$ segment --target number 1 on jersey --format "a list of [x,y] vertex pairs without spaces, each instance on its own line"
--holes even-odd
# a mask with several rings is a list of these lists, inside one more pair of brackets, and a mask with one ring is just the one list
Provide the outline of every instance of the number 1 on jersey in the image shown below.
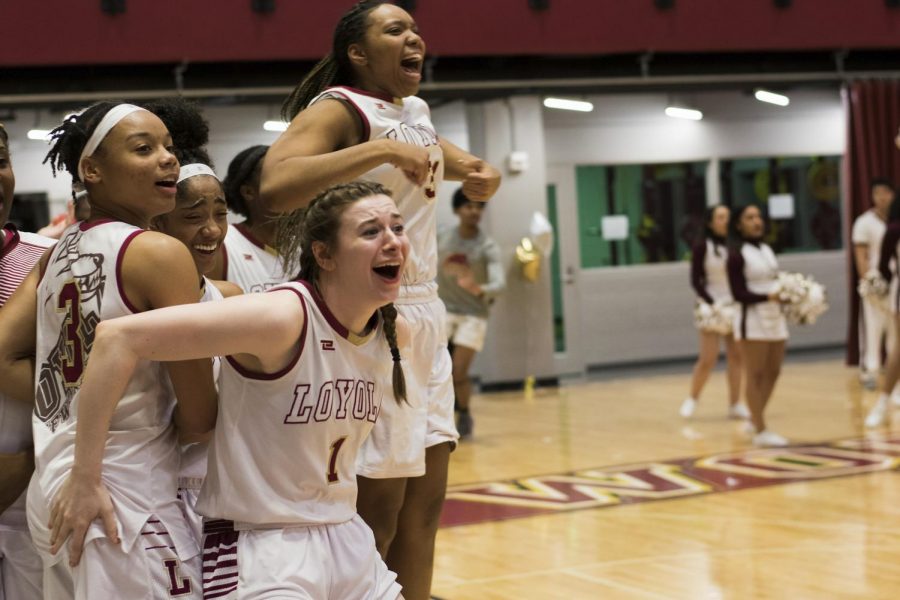
[[331,444],[327,476],[327,482],[330,484],[337,483],[339,479],[337,471],[337,457],[340,450],[347,438],[347,435],[338,439]]

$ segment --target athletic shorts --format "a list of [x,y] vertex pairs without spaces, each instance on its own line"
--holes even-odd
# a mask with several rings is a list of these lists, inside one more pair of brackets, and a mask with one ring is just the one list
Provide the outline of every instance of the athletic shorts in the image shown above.
[[27,530],[5,529],[0,529],[0,600],[42,600],[44,596],[42,590],[43,566],[39,555],[32,542],[30,534]]
[[201,557],[197,555],[187,560],[181,560],[174,547],[174,542],[162,522],[151,517],[145,525],[139,538],[126,554],[119,545],[111,543],[106,537],[96,538],[86,544],[79,565],[73,568],[69,567],[66,547],[60,552],[62,559],[44,570],[44,589],[46,598],[56,600],[78,599],[91,600],[111,598],[139,598],[143,600],[166,600],[177,598],[184,600],[203,600],[200,575]]
[[206,522],[203,556],[203,583],[205,600],[281,599],[310,600],[344,599],[365,600],[397,600],[401,587],[378,553],[372,532],[359,516],[355,515],[351,520],[343,523],[273,529],[234,531],[230,521],[212,520]]
[[447,312],[447,331],[449,340],[453,345],[467,347],[479,352],[483,349],[487,327],[487,319],[478,316],[453,313]]
[[395,304],[399,312],[409,324],[412,348],[401,354],[401,363],[406,381],[408,402],[396,402],[391,393],[385,393],[375,425],[359,451],[357,462],[357,474],[369,478],[394,478],[417,477],[425,474],[425,449],[449,441],[454,448],[459,437],[455,425],[451,359],[447,349],[446,322],[446,309],[436,293],[437,287],[434,283],[403,287],[400,298]]

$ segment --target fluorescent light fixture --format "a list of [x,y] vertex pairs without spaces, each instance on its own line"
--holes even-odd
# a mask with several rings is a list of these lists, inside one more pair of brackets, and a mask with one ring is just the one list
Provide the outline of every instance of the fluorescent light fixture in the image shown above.
[[285,131],[288,127],[288,123],[283,121],[277,120],[266,120],[263,126],[264,130],[268,131],[277,132],[281,132]]
[[50,130],[32,129],[27,132],[28,139],[32,140],[50,142]]
[[591,112],[593,109],[593,105],[591,102],[567,99],[549,97],[544,99],[543,105],[548,108],[585,112]]
[[755,98],[760,101],[781,106],[785,106],[789,105],[790,101],[789,97],[783,95],[760,89],[755,91]]
[[665,110],[665,114],[669,117],[692,120],[701,120],[703,116],[702,112],[698,110],[678,107],[669,106]]

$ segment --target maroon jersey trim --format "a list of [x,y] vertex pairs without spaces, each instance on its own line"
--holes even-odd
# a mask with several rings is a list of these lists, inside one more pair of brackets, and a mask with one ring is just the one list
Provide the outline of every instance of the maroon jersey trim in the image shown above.
[[279,371],[274,373],[266,373],[253,370],[243,366],[239,363],[231,355],[224,357],[238,374],[248,379],[269,381],[278,379],[284,376],[294,368],[302,355],[306,339],[309,326],[309,316],[306,301],[302,294],[294,288],[288,287],[275,287],[266,292],[289,290],[296,294],[300,300],[304,315],[304,325],[299,340],[299,348],[289,364]]
[[116,264],[116,274],[117,286],[120,297],[127,308],[133,313],[141,312],[131,302],[126,295],[122,275],[122,266],[125,253],[131,242],[139,235],[146,231],[142,229],[138,229],[127,236],[120,248],[117,255]]
[[[339,335],[345,339],[349,339],[349,331],[337,319],[333,314],[318,292],[315,286],[304,280],[297,280],[297,282],[307,288],[321,313],[329,324]],[[371,331],[377,324],[377,320],[378,316],[376,311],[367,323],[367,329]]]

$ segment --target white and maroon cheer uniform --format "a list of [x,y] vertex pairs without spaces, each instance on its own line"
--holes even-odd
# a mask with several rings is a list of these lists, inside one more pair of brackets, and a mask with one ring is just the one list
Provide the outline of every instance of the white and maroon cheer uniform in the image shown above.
[[696,245],[692,251],[691,272],[691,284],[698,298],[709,304],[720,303],[718,304],[729,303],[733,300],[729,285],[726,265],[728,257],[727,245],[708,238],[701,243]]
[[[864,372],[876,376],[882,365],[882,343],[886,338],[889,354],[895,343],[895,331],[890,314],[880,299],[869,297],[861,297],[860,302],[861,309],[860,313],[861,321],[859,329],[860,337],[860,364]],[[858,217],[853,224],[851,235],[853,246],[862,245],[867,247],[869,263],[866,267],[868,272],[879,269],[879,261],[883,240],[886,234],[887,226],[885,221],[871,208]],[[859,278],[865,276],[867,272],[858,273]],[[892,281],[889,276],[886,281]]]
[[739,251],[730,253],[728,260],[728,274],[732,294],[739,307],[735,318],[734,335],[736,340],[773,341],[781,341],[788,339],[788,331],[786,319],[781,309],[780,303],[768,300],[768,295],[777,289],[778,264],[774,252],[767,244],[746,241],[741,244]]
[[104,454],[101,478],[113,501],[121,544],[109,544],[99,519],[90,526],[81,563],[73,569],[69,568],[65,550],[50,556],[49,507],[73,466],[80,385],[98,322],[136,312],[124,293],[121,271],[123,258],[130,243],[145,230],[113,220],[75,224],[66,229],[51,255],[38,288],[36,375],[36,404],[32,422],[35,442],[36,469],[27,498],[29,527],[45,565],[45,593],[51,598],[173,597],[200,598],[199,549],[184,518],[176,493],[179,451],[172,420],[175,402],[164,366],[160,362],[140,361],[113,413]]
[[361,451],[358,464],[359,475],[380,478],[422,476],[425,472],[425,449],[443,442],[455,443],[458,438],[454,421],[453,405],[452,366],[447,347],[445,307],[437,295],[436,275],[438,258],[435,205],[438,187],[444,178],[443,150],[430,119],[430,110],[424,101],[415,96],[399,99],[344,87],[333,87],[322,92],[310,104],[328,98],[342,100],[355,109],[363,125],[362,142],[380,139],[392,139],[428,149],[430,172],[425,185],[419,186],[409,181],[401,170],[389,164],[384,164],[362,175],[360,179],[377,182],[389,189],[405,221],[405,230],[410,242],[410,252],[403,275],[400,296],[395,303],[399,312],[409,324],[413,344],[412,355],[403,357],[409,403],[385,402],[380,418]]
[[[40,600],[43,596],[41,583],[42,579],[42,565],[31,539],[26,520],[26,495],[24,491],[16,502],[0,515],[0,598],[30,600]],[[19,232],[9,224],[0,231],[0,308],[4,305],[48,248],[56,244],[55,240],[31,233]],[[30,450],[33,446],[31,428],[31,406],[0,394],[0,453],[15,454]]]
[[284,273],[282,260],[275,250],[254,237],[247,227],[242,222],[228,227],[223,244],[224,279],[238,285],[247,293],[261,292],[292,279]]
[[392,364],[389,348],[377,316],[373,316],[370,335],[358,339],[339,324],[321,298],[304,282],[290,282],[269,292],[297,294],[303,306],[305,322],[296,357],[279,373],[265,374],[250,371],[228,356],[223,360],[219,377],[219,414],[209,453],[208,471],[196,508],[207,517],[203,576],[205,598],[285,597],[292,598],[396,598],[401,588],[376,551],[373,534],[356,513],[356,455],[385,403],[395,401],[383,386],[389,381]]

